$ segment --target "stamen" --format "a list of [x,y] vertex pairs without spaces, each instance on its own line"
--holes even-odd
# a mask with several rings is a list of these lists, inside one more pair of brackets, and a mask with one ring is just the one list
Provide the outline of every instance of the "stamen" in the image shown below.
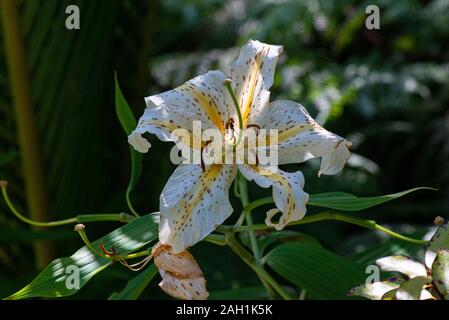
[[230,118],[227,122],[225,128],[227,129],[231,128],[234,132],[235,131],[234,124],[235,124],[235,120],[232,118]]
[[101,250],[103,253],[104,254],[108,256],[113,257],[117,255],[117,253],[114,247],[112,247],[112,251],[107,250],[102,242],[101,244],[100,242],[99,246]]
[[203,152],[206,147],[212,142],[212,140],[208,140],[205,144],[201,149],[200,161],[201,165],[202,171],[205,172],[205,164],[203,158]]
[[232,99],[238,116],[239,124],[239,133],[236,145],[237,146],[240,142],[242,138],[243,128],[243,120],[240,108],[235,94],[233,90],[231,85],[232,81],[231,79],[226,79],[223,83],[227,89],[230,94]]
[[153,255],[151,254],[139,262],[132,264],[131,265],[126,262],[126,260],[119,260],[119,261],[122,265],[126,267],[132,271],[139,271],[145,267],[151,260],[153,257]]
[[96,249],[90,241],[87,236],[84,229],[85,229],[85,226],[82,224],[77,224],[74,228],[75,231],[79,234],[83,241],[90,250],[91,251],[96,255],[104,257],[102,253],[96,250]]
[[[258,146],[258,137],[259,131],[261,128],[259,125],[255,124],[250,124],[246,126],[247,129],[252,128],[258,129],[256,131],[256,149]],[[255,155],[256,159],[256,166],[260,165],[259,164],[258,153],[257,150]]]
[[245,127],[250,128],[257,128],[259,131],[261,128],[259,125],[255,124],[250,124]]

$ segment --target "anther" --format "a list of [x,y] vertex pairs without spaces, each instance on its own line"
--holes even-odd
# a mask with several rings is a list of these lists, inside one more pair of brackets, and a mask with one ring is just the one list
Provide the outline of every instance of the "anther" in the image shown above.
[[437,216],[434,220],[434,224],[437,226],[444,224],[445,221],[443,217],[439,216]]
[[112,247],[111,251],[107,250],[103,243],[100,243],[99,246],[101,250],[103,253],[104,254],[108,256],[112,257],[117,255],[117,253],[114,247]]
[[200,162],[202,171],[205,172],[205,165],[203,157],[203,152],[206,147],[212,142],[212,140],[208,140],[205,144],[204,147],[201,148],[201,154],[200,159],[201,157]]

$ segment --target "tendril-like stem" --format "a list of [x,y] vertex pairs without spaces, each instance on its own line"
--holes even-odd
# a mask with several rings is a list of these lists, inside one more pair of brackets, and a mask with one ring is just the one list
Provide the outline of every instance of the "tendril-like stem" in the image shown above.
[[[393,237],[401,240],[420,245],[427,244],[427,241],[408,237],[390,230],[383,226],[378,224],[373,220],[364,219],[332,211],[326,211],[317,214],[306,216],[301,220],[288,224],[288,226],[292,226],[311,223],[328,220],[341,221],[360,226],[368,229],[381,231],[388,234]],[[216,230],[224,233],[228,232],[235,233],[242,232],[264,230],[272,229],[272,227],[262,224],[255,224],[257,225],[235,226],[221,226]],[[259,199],[257,205],[257,206],[269,203],[265,200]],[[256,205],[256,201],[248,205],[248,207]]]
[[17,210],[9,197],[7,190],[7,185],[6,181],[0,181],[0,185],[2,194],[6,204],[11,211],[17,218],[26,223],[33,226],[40,227],[54,227],[66,225],[70,224],[83,223],[93,222],[108,221],[114,221],[127,223],[131,222],[137,218],[125,213],[116,213],[112,214],[107,213],[103,214],[94,214],[78,215],[75,217],[56,221],[44,222],[35,221],[30,219],[26,217]]

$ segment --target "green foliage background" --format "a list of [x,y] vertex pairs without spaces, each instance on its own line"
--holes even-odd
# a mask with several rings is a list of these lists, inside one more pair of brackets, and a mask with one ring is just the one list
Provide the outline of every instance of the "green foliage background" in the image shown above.
[[[447,22],[448,0],[420,1],[329,1],[171,0],[157,1],[17,0],[32,92],[33,104],[44,161],[45,184],[51,219],[60,219],[83,213],[102,212],[118,212],[126,209],[124,194],[130,173],[128,145],[114,110],[114,71],[116,71],[123,92],[137,117],[144,109],[143,97],[169,89],[210,68],[226,69],[238,53],[238,48],[250,38],[284,46],[284,54],[277,69],[272,99],[284,98],[300,102],[327,128],[351,140],[356,156],[339,176],[316,177],[318,162],[289,166],[289,170],[301,169],[306,174],[306,192],[346,191],[360,196],[392,193],[418,186],[437,187],[440,191],[418,193],[365,213],[366,217],[394,225],[405,232],[422,234],[437,214],[446,217],[449,209],[449,26]],[[31,243],[44,239],[55,241],[58,256],[69,256],[82,245],[71,227],[37,232],[18,222],[0,201],[0,297],[7,296],[30,281],[37,273]],[[3,30],[0,31],[0,178],[7,180],[14,202],[25,213],[24,184],[7,68],[4,55]],[[259,293],[259,282],[249,269],[227,249],[201,244],[192,249],[207,277],[209,289],[218,297],[226,296],[226,290],[245,287],[255,298]],[[372,262],[381,247],[393,246],[365,233],[360,228],[328,222],[298,228],[316,238],[328,249],[363,263]],[[132,196],[135,207],[142,213],[157,211],[159,194],[174,168],[168,160],[169,145],[150,137],[153,146],[150,153],[144,157],[142,178]],[[111,292],[121,290],[134,274],[115,265],[100,274],[73,298],[107,298]],[[79,5],[81,12],[81,30],[71,32],[65,28],[65,8],[70,4]],[[381,11],[381,30],[367,30],[364,24],[366,5],[377,4]],[[88,226],[90,237],[96,238],[119,226],[112,223]],[[141,297],[148,298],[165,298],[154,281]],[[250,184],[252,199],[269,193]],[[254,215],[256,222],[263,222],[265,209]],[[409,246],[393,243],[407,254],[413,251]]]

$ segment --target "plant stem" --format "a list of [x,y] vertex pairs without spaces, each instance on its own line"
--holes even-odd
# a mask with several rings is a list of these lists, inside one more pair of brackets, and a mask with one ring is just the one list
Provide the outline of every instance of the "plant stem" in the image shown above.
[[263,279],[263,283],[269,284],[282,298],[286,300],[291,300],[292,298],[278,282],[267,272],[241,244],[237,241],[233,233],[226,233],[226,243],[254,272],[258,275],[260,279]]
[[376,224],[375,225],[375,229],[379,230],[390,235],[395,238],[405,241],[410,242],[416,244],[423,245],[427,244],[427,241],[418,239],[414,239],[397,233],[390,230],[380,225]]
[[[357,225],[373,230],[379,230],[388,234],[395,238],[405,241],[413,243],[422,245],[428,242],[424,240],[415,239],[399,234],[388,229],[382,226],[377,224],[374,220],[370,220],[364,219],[330,211],[325,211],[317,214],[304,217],[302,220],[291,223],[287,226],[292,226],[328,220],[333,220],[345,222]],[[272,229],[273,228],[264,224],[256,224],[258,225],[246,226],[222,226],[216,230],[223,232],[230,232],[232,233],[241,232]]]
[[[243,208],[248,208],[247,207],[249,203],[249,198],[247,185],[247,181],[243,178],[239,172],[238,174],[238,179],[239,189],[241,197],[240,197]],[[255,258],[258,262],[261,258],[261,254],[257,241],[255,232],[253,230],[249,230],[248,233],[250,239],[251,247]],[[251,210],[244,210],[244,215],[246,222],[248,226],[252,226],[253,222],[251,214]]]
[[211,234],[205,238],[204,237],[204,241],[206,241],[217,245],[224,246],[226,245],[225,237],[223,235]]
[[1,191],[4,199],[8,207],[15,216],[22,221],[30,225],[38,227],[54,227],[71,224],[82,223],[94,222],[105,221],[115,221],[119,222],[128,223],[136,219],[132,216],[125,213],[114,213],[77,215],[76,217],[71,218],[57,221],[45,222],[41,222],[32,220],[26,217],[17,210],[13,205],[11,201],[7,192],[7,187],[4,181],[1,184]]
[[234,226],[241,226],[243,223],[243,221],[248,213],[257,208],[263,205],[273,203],[273,201],[271,197],[267,197],[265,198],[261,198],[250,203],[243,209],[242,213],[237,222]]
[[[32,100],[25,54],[16,6],[16,1],[12,0],[0,0],[0,7],[1,19],[3,23],[3,32],[5,44],[5,50],[11,86],[11,93],[13,100],[17,126],[17,131],[18,141],[21,153],[21,160],[25,185],[25,193],[29,212],[32,219],[41,220],[47,220],[47,200],[45,192],[41,157],[38,140],[38,134],[33,113]],[[54,248],[50,242],[39,242],[34,244],[34,249],[37,265],[42,267],[52,260]]]
[[134,208],[131,202],[130,198],[130,194],[131,190],[127,190],[126,193],[126,199],[127,205],[129,209],[134,216],[138,218],[139,216],[140,218],[140,216]]

